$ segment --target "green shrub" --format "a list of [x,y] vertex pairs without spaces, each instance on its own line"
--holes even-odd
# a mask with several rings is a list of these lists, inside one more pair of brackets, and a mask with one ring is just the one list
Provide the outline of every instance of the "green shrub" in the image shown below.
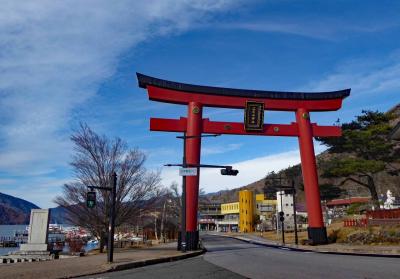
[[347,208],[346,212],[348,215],[361,214],[359,213],[365,211],[367,206],[366,205],[365,203],[353,203]]

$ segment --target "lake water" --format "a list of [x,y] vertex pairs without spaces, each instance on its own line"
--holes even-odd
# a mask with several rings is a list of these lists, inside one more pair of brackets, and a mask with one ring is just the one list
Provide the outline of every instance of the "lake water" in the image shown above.
[[[15,232],[18,231],[24,231],[27,227],[29,225],[0,225],[0,236],[3,237],[9,237],[14,236]],[[18,251],[20,247],[0,247],[0,255],[6,255],[9,253],[7,252]],[[84,247],[85,251],[89,251],[97,248],[99,246],[96,244],[89,244]],[[64,251],[68,252],[68,246],[64,246]]]
[[29,225],[0,225],[0,236],[6,236],[6,237],[10,236],[14,236],[15,232],[18,231],[24,231],[27,227]]

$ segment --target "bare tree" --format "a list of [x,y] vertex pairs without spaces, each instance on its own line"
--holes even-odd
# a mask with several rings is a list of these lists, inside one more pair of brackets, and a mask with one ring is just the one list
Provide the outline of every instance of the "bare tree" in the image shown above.
[[116,196],[115,226],[129,223],[139,208],[144,209],[152,204],[159,191],[159,184],[160,180],[159,173],[149,172],[144,167],[145,155],[137,149],[130,150],[125,142],[119,138],[112,139],[98,135],[85,124],[81,124],[79,130],[71,136],[74,146],[74,155],[71,164],[76,178],[74,182],[63,185],[63,195],[56,197],[55,202],[67,210],[69,222],[87,228],[96,236],[100,238],[100,248],[103,249],[108,228],[111,199],[109,191],[97,190],[97,205],[94,209],[87,208],[85,201],[88,186],[111,187],[111,173],[116,172],[118,176]]
[[182,204],[182,198],[180,192],[179,194],[178,185],[175,181],[170,186],[168,190],[169,199],[170,199],[172,204],[169,208],[170,210],[169,214],[172,218],[176,220],[177,225],[179,225],[180,221],[179,217],[181,216]]

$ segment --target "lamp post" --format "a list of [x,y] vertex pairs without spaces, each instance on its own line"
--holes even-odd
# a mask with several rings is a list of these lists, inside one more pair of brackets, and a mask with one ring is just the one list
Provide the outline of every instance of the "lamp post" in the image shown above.
[[281,206],[279,214],[280,216],[279,221],[280,219],[281,225],[282,241],[283,245],[285,244],[285,240],[284,227],[284,219],[283,202],[282,197],[284,193],[284,191],[280,191],[279,193],[280,197],[280,204]]
[[[93,192],[93,189],[97,189],[101,190],[110,191],[111,193],[111,203],[109,221],[108,234],[107,255],[107,262],[112,263],[113,261],[114,242],[115,220],[116,195],[117,174],[114,171],[111,175],[111,187],[91,186],[86,186],[91,189],[91,192]],[[94,203],[90,208],[94,207]],[[90,205],[90,202],[86,204]]]
[[294,184],[294,180],[292,180],[293,201],[293,205],[294,223],[295,240],[295,244],[298,245],[298,239],[297,222],[296,204],[296,190]]

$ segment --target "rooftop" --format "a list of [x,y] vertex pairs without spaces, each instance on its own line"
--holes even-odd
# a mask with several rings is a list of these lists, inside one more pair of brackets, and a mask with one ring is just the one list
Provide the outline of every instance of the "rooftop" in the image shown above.
[[369,197],[350,197],[352,198],[340,199],[335,199],[327,203],[327,206],[347,205],[355,203],[366,203],[370,201],[372,199]]

